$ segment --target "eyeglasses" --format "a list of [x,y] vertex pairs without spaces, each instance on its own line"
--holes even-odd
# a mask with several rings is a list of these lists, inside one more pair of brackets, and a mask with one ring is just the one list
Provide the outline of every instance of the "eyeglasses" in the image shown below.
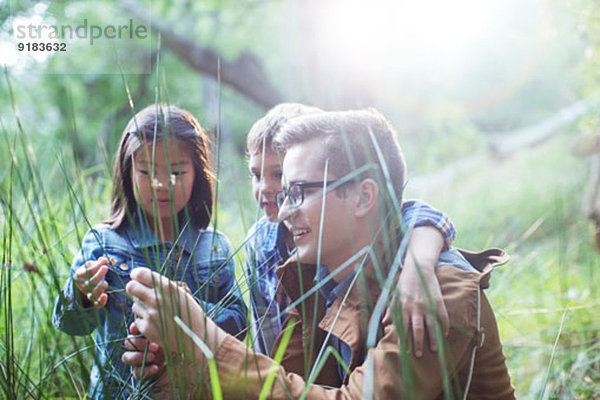
[[338,182],[340,180],[328,180],[330,181],[310,182],[300,182],[292,184],[289,188],[283,190],[276,193],[275,198],[278,207],[281,208],[282,205],[286,198],[288,198],[290,207],[294,208],[298,208],[303,204],[305,196],[305,188],[319,188],[323,189],[325,185],[328,187]]

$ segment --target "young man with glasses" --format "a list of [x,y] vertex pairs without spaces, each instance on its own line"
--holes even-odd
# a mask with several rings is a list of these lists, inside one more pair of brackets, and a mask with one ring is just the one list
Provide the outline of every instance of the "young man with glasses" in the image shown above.
[[[324,110],[298,103],[281,103],[270,110],[265,116],[254,123],[247,136],[247,152],[253,195],[264,215],[248,230],[244,246],[245,262],[252,313],[252,322],[255,351],[265,354],[273,354],[275,341],[282,329],[287,316],[288,298],[280,287],[280,280],[274,271],[286,261],[294,250],[294,244],[285,228],[278,219],[278,206],[274,195],[281,190],[281,164],[284,154],[276,150],[272,144],[274,137],[286,123],[298,117],[317,114]],[[404,312],[404,316],[414,334],[414,351],[417,356],[422,355],[427,329],[430,349],[437,349],[437,342],[434,338],[435,318],[440,319],[444,332],[448,331],[448,319],[437,281],[433,272],[441,250],[450,247],[456,234],[452,223],[446,215],[421,201],[411,200],[402,203],[401,212],[407,225],[414,227],[408,245],[408,256],[404,264],[404,273],[398,283],[398,290],[403,294],[400,298]],[[438,313],[427,313],[425,309],[425,293],[433,297]],[[148,368],[149,374],[154,369]]]
[[[437,353],[428,350],[418,359],[410,350],[410,338],[405,336],[400,312],[392,313],[393,322],[381,328],[379,319],[390,298],[389,288],[394,287],[393,278],[400,266],[405,245],[400,209],[405,172],[404,159],[392,128],[382,115],[373,110],[326,113],[299,118],[276,137],[276,144],[287,152],[283,163],[284,191],[276,196],[281,204],[279,216],[293,236],[297,254],[276,271],[292,303],[288,315],[291,327],[278,338],[286,348],[279,363],[252,350],[216,326],[181,288],[146,269],[135,269],[126,291],[137,299],[133,308],[138,329],[149,339],[183,352],[187,374],[195,377],[196,390],[204,393],[210,389],[208,358],[215,362],[223,398],[257,398],[262,394],[275,399],[297,398],[305,394],[309,399],[420,398],[456,397],[510,399],[514,396],[493,312],[482,290],[487,286],[492,268],[506,261],[507,257],[502,251],[494,249],[479,253],[458,252],[454,248],[442,253],[436,272],[450,319],[450,331]],[[197,347],[176,327],[171,313],[164,310],[181,310],[176,314],[195,333]],[[442,336],[438,326],[437,337]]]

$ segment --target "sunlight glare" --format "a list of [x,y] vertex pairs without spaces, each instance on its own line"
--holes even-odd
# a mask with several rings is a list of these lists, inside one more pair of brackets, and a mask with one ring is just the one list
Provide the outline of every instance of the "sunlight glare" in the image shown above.
[[0,67],[10,67],[15,66],[19,59],[19,55],[16,49],[14,44],[9,42],[4,41],[0,41]]
[[459,54],[467,50],[479,33],[484,30],[494,16],[495,1],[457,0],[450,2],[442,0],[403,1],[391,0],[375,0],[368,2],[357,0],[334,0],[323,3],[321,20],[318,24],[319,36],[328,53],[341,62],[361,63],[382,61],[388,62],[392,59],[420,58],[428,54],[445,57]]

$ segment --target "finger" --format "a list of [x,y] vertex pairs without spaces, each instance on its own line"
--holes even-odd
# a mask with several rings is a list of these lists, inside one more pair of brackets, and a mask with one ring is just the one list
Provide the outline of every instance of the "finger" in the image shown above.
[[103,264],[102,264],[97,271],[92,277],[90,280],[93,286],[95,286],[103,280],[106,275],[108,271],[108,267]]
[[99,299],[96,297],[90,292],[86,296],[88,300],[94,307],[98,308],[102,307],[101,306]]
[[140,333],[140,332],[135,322],[132,322],[130,325],[129,330],[130,334],[135,335],[139,335]]
[[395,294],[392,297],[388,307],[382,320],[382,324],[387,324],[392,323],[392,314],[393,308],[395,305],[397,298]]
[[89,290],[89,283],[87,280],[93,276],[93,272],[90,272],[89,267],[90,269],[92,265],[92,261],[87,261],[75,271],[73,279],[77,287],[82,294],[87,294]]
[[108,271],[108,267],[100,264],[99,269],[87,270],[88,271],[96,271],[93,275],[86,272],[84,275],[85,279],[79,281],[78,286],[83,292],[87,293],[91,293],[94,287],[95,287],[103,280],[106,275]]
[[[126,286],[126,292],[135,297],[149,309],[158,309],[162,303],[162,299],[166,299],[169,301],[177,301],[188,296],[184,289],[180,287],[173,282],[157,274],[156,277],[161,278],[154,281],[154,283],[149,286],[142,282],[132,279]],[[145,280],[146,276],[142,279]]]
[[[148,341],[147,338],[143,337],[139,337],[134,339],[146,340],[148,344],[149,342],[149,351],[151,351],[157,353],[161,352],[162,350],[158,344],[154,342]],[[142,335],[135,321],[130,324],[129,330],[130,334],[129,338],[134,338],[130,335]],[[143,345],[138,346],[138,348],[141,348],[141,346],[145,346],[145,344]]]
[[153,304],[157,304],[157,298],[158,292],[154,289],[143,284],[135,280],[131,280],[131,281],[127,283],[126,288],[125,287],[127,293],[133,296],[137,299],[136,303],[141,302],[149,305]]
[[125,349],[130,350],[128,351],[143,352],[144,351],[146,346],[149,342],[147,338],[143,337],[129,336],[124,340],[124,345]]
[[138,380],[144,379],[145,380],[151,378],[156,375],[160,372],[160,366],[159,366],[155,364],[150,364],[143,367],[143,376],[141,376],[142,374],[142,369],[141,367],[137,367],[133,368],[133,374],[135,379]]
[[155,342],[160,342],[162,338],[155,326],[153,322],[148,318],[136,318],[136,324],[143,335],[150,340],[152,340]]
[[153,362],[154,354],[150,353],[146,353],[142,351],[127,351],[122,354],[121,359],[123,363],[134,368],[137,368],[145,365],[148,366],[154,363]]
[[162,285],[169,282],[169,280],[159,274],[154,272],[147,268],[139,267],[133,269],[130,275],[131,279],[151,288],[156,286],[160,283]]
[[94,262],[91,260],[87,260],[83,265],[76,269],[75,274],[75,278],[79,279],[80,280],[84,280],[89,278],[96,272],[93,270]]
[[87,293],[86,297],[91,305],[92,304],[95,308],[99,309],[105,307],[107,302],[107,298],[108,298],[106,294],[101,294],[99,298],[94,297],[91,293]]
[[[108,271],[108,267],[102,266],[91,279],[86,280],[83,284],[89,300],[97,307],[100,305],[99,296],[98,294],[94,294],[94,289],[100,286],[99,290],[101,294],[105,289],[100,291],[104,282],[105,282],[103,279]],[[106,287],[109,285],[106,282]]]
[[171,280],[160,274],[147,268],[135,268],[130,275],[132,280],[141,284],[146,287],[151,289],[155,292],[164,293],[177,293],[181,294],[186,293],[193,294],[185,282],[182,282]]
[[382,324],[387,324],[391,323],[391,313],[390,308],[391,310],[391,304],[386,310],[386,311],[382,320]]
[[438,339],[436,334],[437,326],[438,322],[434,316],[428,313],[426,317],[426,328],[428,332],[429,340],[429,346],[432,352],[437,351],[438,347],[437,343]]
[[141,303],[137,301],[133,303],[132,308],[132,312],[136,317],[136,324],[139,331],[139,332],[143,334],[143,329],[139,322],[147,318],[148,318],[148,311],[146,307]]
[[424,330],[424,324],[422,315],[418,314],[411,317],[413,340],[415,355],[418,358],[422,356],[423,352]]
[[94,300],[99,299],[101,294],[103,294],[106,290],[108,286],[108,282],[105,280],[103,280],[96,284],[96,286],[91,290],[90,294],[93,296]]
[[98,271],[101,267],[110,263],[106,257],[101,257],[97,260],[89,260],[85,262],[82,266],[77,269],[76,274],[78,277],[84,280],[87,279],[91,279]]
[[[92,287],[92,282],[87,282],[85,283],[88,288],[93,287],[89,290],[86,295],[89,301],[99,308],[105,305],[107,300],[107,296],[104,292],[108,286],[108,282],[101,280],[96,285]],[[104,275],[100,275],[100,279],[104,277]],[[106,267],[102,267],[106,269]]]
[[410,311],[411,310],[406,309],[403,306],[402,310],[402,313],[403,327],[406,333],[407,332],[409,331]]
[[105,293],[102,293],[98,299],[96,307],[99,308],[105,307],[107,303],[108,297],[109,296]]
[[438,308],[438,313],[444,336],[448,337],[450,327],[449,316],[443,300],[444,299],[439,299],[439,302],[437,306]]

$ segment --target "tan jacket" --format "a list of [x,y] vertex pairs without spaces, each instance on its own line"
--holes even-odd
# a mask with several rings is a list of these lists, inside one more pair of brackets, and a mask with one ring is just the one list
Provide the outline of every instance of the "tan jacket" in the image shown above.
[[[258,398],[267,375],[273,366],[277,375],[269,397],[275,399],[299,398],[306,390],[308,399],[360,399],[364,398],[393,399],[409,398],[422,399],[444,398],[444,393],[451,392],[451,398],[461,398],[469,375],[473,347],[477,346],[468,399],[513,399],[514,394],[504,357],[494,314],[486,297],[480,289],[488,287],[490,274],[493,267],[508,261],[508,256],[498,248],[479,253],[462,252],[469,262],[483,273],[467,272],[448,266],[436,267],[436,273],[450,318],[451,328],[446,341],[438,352],[425,351],[421,358],[415,358],[406,338],[399,339],[395,324],[381,326],[373,347],[367,347],[368,322],[381,288],[372,274],[364,274],[367,278],[358,280],[345,301],[339,297],[326,314],[323,296],[313,293],[291,311],[288,317],[296,320],[291,338],[280,366],[276,367],[272,359],[252,352],[246,345],[232,337],[226,339],[215,355],[224,399]],[[345,342],[352,350],[350,372],[343,383],[340,379],[335,358],[329,354],[313,385],[304,381],[309,375],[328,332]],[[295,261],[289,261],[277,271],[292,302],[312,288],[315,267],[308,265],[298,266]],[[479,302],[481,331],[477,331],[478,302]]]

